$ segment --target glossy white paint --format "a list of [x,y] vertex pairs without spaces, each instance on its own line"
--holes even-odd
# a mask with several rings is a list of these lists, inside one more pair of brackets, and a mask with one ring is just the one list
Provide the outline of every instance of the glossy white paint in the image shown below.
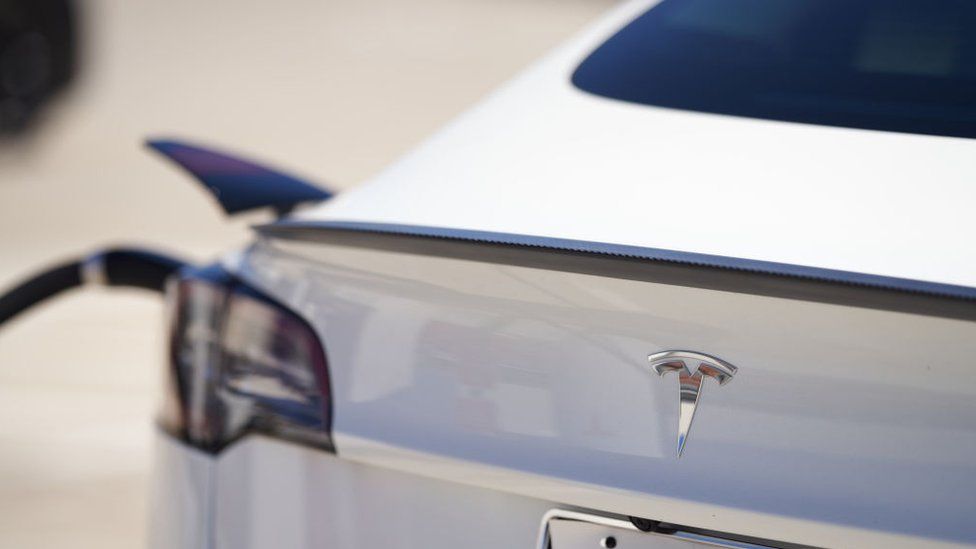
[[213,487],[215,465],[212,457],[177,441],[157,431],[155,447],[151,495],[151,515],[148,546],[153,549],[208,549],[212,547],[213,509],[214,496]]
[[[476,262],[313,244],[263,241],[241,260],[242,275],[280,298],[311,321],[325,342],[333,383],[335,437],[340,457],[573,505],[771,539],[825,546],[916,546],[976,542],[969,515],[976,506],[976,323]],[[684,457],[676,460],[677,381],[647,371],[646,355],[666,349],[689,349],[710,353],[740,367],[734,381],[723,387],[707,382]]]
[[360,464],[321,451],[260,436],[247,437],[216,456],[203,454],[160,433],[156,436],[159,460],[155,469],[153,515],[150,548],[173,548],[284,549],[386,547],[401,549],[455,549],[459,547],[532,547],[539,533],[539,521],[554,503]]
[[261,437],[252,437],[229,449],[217,459],[216,547],[231,549],[382,548],[413,549],[455,549],[460,547],[531,548],[538,534],[539,520],[553,503],[358,464],[320,451]]
[[364,221],[470,229],[623,244],[727,256],[971,286],[976,286],[976,248],[968,243],[976,232],[976,218],[970,211],[976,197],[976,141],[755,120],[654,108],[592,96],[570,86],[570,74],[585,56],[653,1],[641,0],[625,4],[568,45],[556,51],[377,177],[298,217],[303,219]]

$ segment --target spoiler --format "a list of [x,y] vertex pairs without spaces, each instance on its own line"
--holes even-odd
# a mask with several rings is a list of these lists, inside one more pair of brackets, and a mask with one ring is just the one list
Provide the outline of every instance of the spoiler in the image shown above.
[[279,216],[287,214],[299,203],[325,201],[332,197],[334,193],[294,177],[225,153],[175,140],[165,139],[146,140],[146,145],[181,167],[202,184],[214,197],[225,212],[229,215],[265,207],[273,208]]

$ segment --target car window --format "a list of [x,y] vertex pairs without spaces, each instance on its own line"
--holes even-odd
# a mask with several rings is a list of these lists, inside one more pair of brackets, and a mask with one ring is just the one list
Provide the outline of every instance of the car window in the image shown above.
[[965,0],[665,0],[633,21],[588,56],[572,75],[572,83],[582,90],[610,98],[656,106],[758,118],[891,131],[976,138],[976,2]]

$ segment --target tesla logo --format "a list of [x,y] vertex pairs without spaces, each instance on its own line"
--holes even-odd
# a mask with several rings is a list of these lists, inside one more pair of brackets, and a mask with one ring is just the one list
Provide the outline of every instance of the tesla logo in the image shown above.
[[737,371],[736,367],[720,359],[699,353],[687,351],[666,351],[648,355],[650,366],[658,375],[663,376],[670,372],[677,372],[679,381],[679,419],[677,455],[681,456],[686,443],[700,398],[703,381],[706,377],[713,378],[723,385],[730,381]]

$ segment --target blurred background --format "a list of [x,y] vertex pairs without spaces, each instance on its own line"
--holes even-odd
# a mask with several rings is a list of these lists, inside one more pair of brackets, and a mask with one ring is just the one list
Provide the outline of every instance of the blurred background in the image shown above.
[[[341,190],[366,179],[612,5],[611,0],[411,0],[364,2],[345,0],[262,2],[252,1],[0,0],[0,289],[44,266],[113,243],[146,244],[202,261],[247,240],[249,224],[262,218],[225,220],[207,195],[180,173],[141,147],[145,136],[183,137],[250,157]],[[136,292],[83,290],[35,309],[0,330],[0,547],[140,547],[144,542],[153,412],[162,354],[163,308],[158,296]]]

